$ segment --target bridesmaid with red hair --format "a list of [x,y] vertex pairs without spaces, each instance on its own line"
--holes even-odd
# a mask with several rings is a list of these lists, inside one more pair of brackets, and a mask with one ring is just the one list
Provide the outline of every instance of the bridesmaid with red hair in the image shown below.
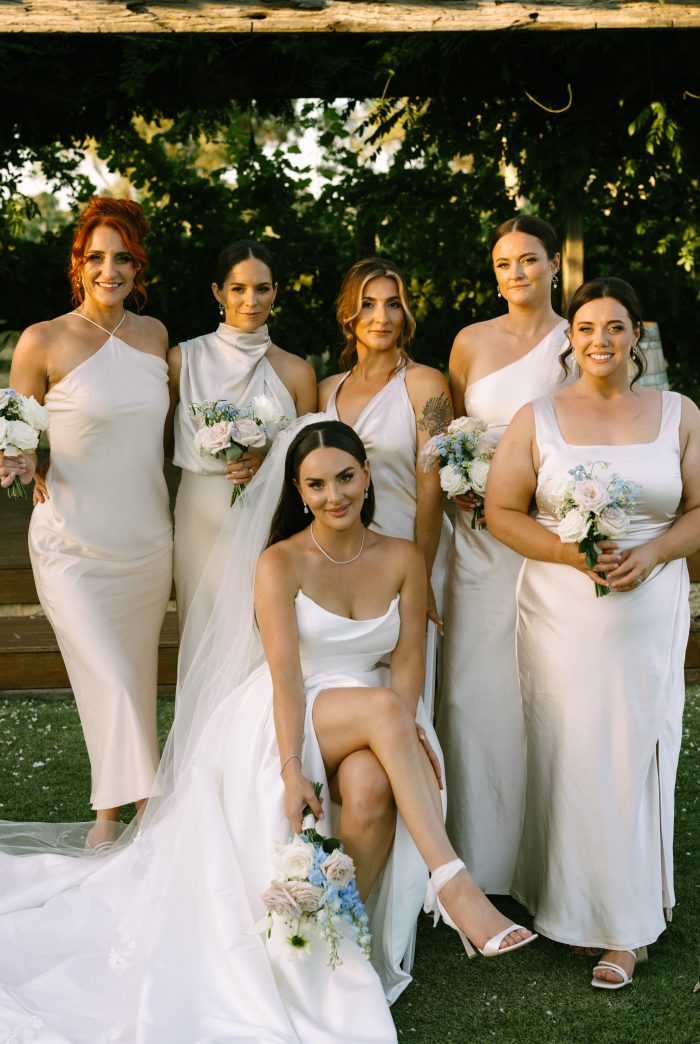
[[[37,590],[43,608],[56,633],[80,715],[91,764],[93,806],[97,818],[87,837],[88,848],[115,839],[120,807],[134,801],[140,807],[150,792],[159,758],[156,727],[157,643],[170,591],[172,542],[168,495],[163,475],[163,428],[169,402],[166,359],[168,340],[164,325],[125,307],[132,302],[140,312],[147,297],[143,280],[148,260],[142,243],[149,227],[141,206],[131,200],[94,197],[80,216],[73,240],[69,272],[75,310],[25,329],[14,353],[9,383],[21,393],[33,396],[50,411],[50,464],[45,479],[35,487],[35,507],[29,528],[29,548]],[[17,463],[23,483],[34,476],[36,459],[25,454]],[[10,463],[0,458],[0,478],[8,472]]]

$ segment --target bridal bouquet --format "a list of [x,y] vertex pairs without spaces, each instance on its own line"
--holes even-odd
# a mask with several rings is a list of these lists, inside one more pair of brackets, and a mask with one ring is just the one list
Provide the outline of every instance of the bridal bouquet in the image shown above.
[[[336,838],[322,836],[311,826],[304,829],[286,845],[277,844],[273,859],[277,877],[261,896],[268,912],[263,923],[271,935],[274,914],[281,917],[290,932],[287,939],[289,957],[309,958],[311,941],[303,932],[308,928],[315,929],[326,941],[328,949],[328,966],[334,969],[342,962],[338,950],[341,937],[347,934],[358,944],[365,958],[369,960],[371,938],[366,914],[355,883],[354,860],[343,852],[341,842]],[[316,793],[320,796],[321,784],[313,783]]]
[[[579,551],[585,553],[588,569],[594,569],[601,551],[597,541],[601,539],[615,540],[627,534],[636,505],[635,497],[642,488],[635,483],[626,481],[618,473],[600,474],[610,468],[610,462],[598,461],[576,466],[568,471],[569,477],[551,496],[555,516],[560,520],[557,531],[561,541],[565,543],[577,543]],[[595,583],[596,597],[607,595],[611,588]]]
[[[440,485],[450,499],[471,491],[483,498],[490,464],[497,444],[497,437],[488,432],[486,424],[477,418],[461,417],[452,421],[445,432],[432,437],[425,446],[421,455],[421,462],[426,473],[439,465]],[[475,529],[478,521],[483,517],[483,505],[479,504],[474,510],[471,521],[471,528]]]
[[[195,445],[201,454],[228,461],[237,461],[247,449],[261,449],[272,442],[276,434],[290,423],[289,418],[279,413],[272,402],[265,396],[257,396],[249,404],[238,407],[224,400],[189,404],[189,412],[194,417],[201,416],[202,424],[195,434]],[[232,487],[231,505],[245,489],[244,485],[238,483]]]
[[[0,450],[6,457],[17,457],[20,453],[32,452],[37,449],[40,432],[48,428],[50,419],[49,411],[37,402],[34,396],[25,396],[12,389],[0,389]],[[8,488],[8,496],[15,498],[26,498],[27,493],[17,474]]]

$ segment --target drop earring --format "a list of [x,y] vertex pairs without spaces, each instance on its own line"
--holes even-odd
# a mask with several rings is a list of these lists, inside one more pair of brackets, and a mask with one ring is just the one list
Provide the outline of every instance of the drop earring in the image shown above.
[[307,503],[305,502],[304,501],[303,513],[308,515],[309,513],[309,508]]
[[497,296],[499,299],[502,298],[502,294],[500,288],[501,287],[497,287]]
[[558,288],[559,282],[558,277],[558,273],[555,273],[552,280],[552,289],[555,290]]
[[225,315],[225,310],[224,305],[220,302],[218,306],[221,319],[224,319]]
[[369,487],[366,487],[364,493],[364,498],[366,501],[369,497]]

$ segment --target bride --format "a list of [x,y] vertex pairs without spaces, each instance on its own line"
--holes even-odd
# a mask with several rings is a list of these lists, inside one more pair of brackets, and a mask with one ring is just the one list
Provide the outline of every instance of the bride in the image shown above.
[[[445,835],[429,722],[416,726],[426,594],[425,566],[414,544],[370,532],[373,497],[368,463],[360,440],[348,426],[325,419],[282,434],[245,496],[230,513],[209,567],[220,576],[219,593],[203,641],[180,687],[175,721],[148,809],[132,837],[99,857],[77,858],[32,825],[4,824],[0,836],[0,1029],[7,1039],[30,1039],[38,1044],[92,1044],[115,1041],[143,1044],[221,1044],[232,1041],[317,1044],[396,1041],[387,1003],[405,983],[393,979],[393,918],[415,916],[426,863],[432,874],[427,905],[489,956],[532,942],[534,935],[502,917],[471,880]],[[253,930],[263,911],[260,894],[273,877],[272,845],[287,840],[308,801],[324,832],[334,828],[357,863],[358,884],[372,912],[373,964],[349,941],[341,945],[342,966],[328,970],[323,940],[315,942],[307,965],[288,961],[281,930],[266,940]],[[373,666],[392,651],[389,680]],[[250,627],[254,607],[261,632]],[[310,785],[322,782],[320,801]],[[75,845],[76,830],[63,833]]]

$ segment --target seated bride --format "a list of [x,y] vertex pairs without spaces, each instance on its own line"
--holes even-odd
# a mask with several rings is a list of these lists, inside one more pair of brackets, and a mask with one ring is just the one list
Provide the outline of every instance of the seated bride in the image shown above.
[[[398,967],[431,873],[426,908],[456,928],[468,950],[496,956],[531,942],[535,935],[503,918],[473,882],[445,835],[435,737],[419,706],[427,581],[422,556],[412,542],[382,536],[367,528],[374,507],[370,471],[362,443],[352,429],[335,420],[302,423],[280,437],[249,490],[230,513],[208,567],[219,576],[219,593],[209,623],[179,687],[176,718],[162,762],[158,787],[131,842],[84,859],[49,850],[33,854],[25,837],[21,857],[12,853],[10,823],[0,828],[0,1026],[18,1037],[31,1030],[33,1044],[88,1044],[114,1040],[144,1044],[222,1044],[233,1041],[317,1044],[396,1041],[388,1006],[410,979]],[[339,968],[329,969],[323,939],[313,939],[307,963],[290,962],[282,931],[267,938],[254,930],[264,912],[261,894],[274,876],[273,847],[300,829],[303,807],[310,805],[321,833],[336,833],[356,863],[357,884],[371,912],[372,963],[350,939],[341,940]],[[391,656],[389,672],[374,665]]]

